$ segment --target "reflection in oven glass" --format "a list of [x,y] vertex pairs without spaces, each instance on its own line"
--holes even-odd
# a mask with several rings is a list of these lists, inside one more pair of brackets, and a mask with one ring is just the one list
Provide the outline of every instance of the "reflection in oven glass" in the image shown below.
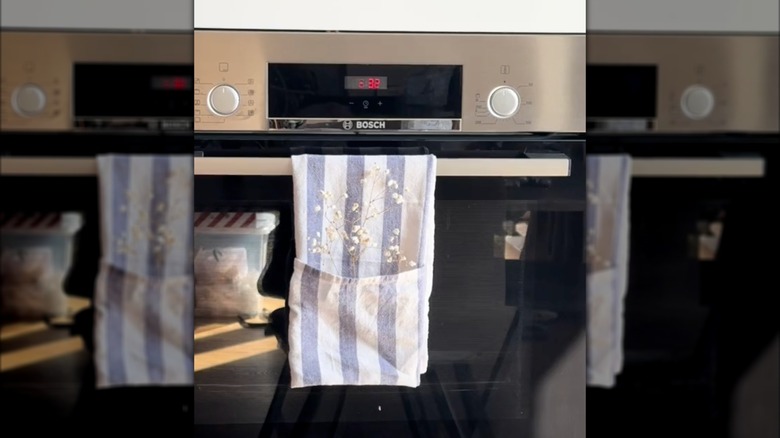
[[202,317],[241,317],[247,319],[264,316],[264,306],[263,297],[259,294],[258,285],[268,263],[268,255],[273,246],[273,232],[278,222],[278,214],[274,212],[245,213],[241,212],[195,213],[195,256],[194,265],[195,287],[195,315]]
[[698,233],[697,238],[697,251],[698,259],[702,261],[711,261],[716,260],[723,230],[723,224],[722,217],[713,221],[699,221],[697,224],[697,229]]
[[523,250],[528,232],[530,212],[525,212],[520,220],[515,221],[509,220],[503,222],[504,235],[495,237],[495,253],[496,257],[502,257],[506,260],[520,260],[523,255]]
[[65,280],[73,264],[74,236],[81,229],[83,221],[81,213],[3,213],[0,217],[0,222],[2,229],[2,262],[0,266],[0,285],[2,296],[2,316],[5,321],[24,320],[41,320],[45,318],[66,318],[74,313],[70,301],[81,301],[76,299],[69,300],[65,287]]

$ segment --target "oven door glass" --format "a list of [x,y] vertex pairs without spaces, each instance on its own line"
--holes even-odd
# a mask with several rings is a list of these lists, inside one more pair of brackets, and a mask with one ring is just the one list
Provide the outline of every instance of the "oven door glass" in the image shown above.
[[[718,436],[727,430],[735,386],[752,363],[777,334],[775,297],[767,293],[764,284],[772,284],[770,259],[757,254],[772,238],[773,218],[764,212],[767,194],[777,173],[774,147],[777,137],[730,137],[724,135],[668,138],[614,137],[588,140],[589,153],[629,153],[634,161],[635,176],[631,180],[629,277],[625,306],[624,366],[613,389],[588,389],[589,432],[597,436],[635,435],[636,424],[643,424],[643,431],[636,436]],[[658,170],[650,161],[661,158],[671,164]],[[664,406],[664,414],[658,417],[657,406]]]
[[[254,290],[260,303],[234,292],[236,282],[223,282],[223,297],[233,296],[228,314],[195,317],[195,435],[211,436],[230,432],[236,436],[585,436],[585,314],[584,215],[585,201],[584,142],[577,140],[476,137],[415,140],[373,136],[283,139],[279,136],[262,138],[204,138],[196,142],[196,157],[287,157],[296,153],[353,154],[435,154],[439,160],[461,158],[493,158],[518,162],[542,153],[570,159],[570,175],[562,177],[470,176],[485,169],[467,169],[456,175],[438,176],[435,193],[435,245],[433,291],[430,300],[429,367],[417,389],[386,386],[339,386],[290,389],[289,365],[285,351],[287,328],[284,309],[294,256],[292,177],[260,175],[199,175],[196,161],[195,210],[209,215],[215,225],[262,217],[274,224],[270,238],[233,234],[203,238],[204,258],[234,256],[233,272],[244,273],[258,266],[251,253],[268,254]],[[214,278],[206,269],[221,273],[229,271],[217,263],[196,263],[196,277]]]
[[[88,162],[101,153],[117,153],[192,152],[192,137],[184,135],[62,134],[4,133],[2,137],[3,172],[0,183],[4,189],[0,206],[0,240],[3,256],[2,334],[0,368],[3,422],[10,429],[22,427],[33,435],[98,431],[103,421],[115,424],[131,424],[139,419],[188,431],[192,423],[192,387],[140,387],[97,390],[93,356],[93,300],[101,253],[100,232],[100,204],[98,180],[95,174],[66,175],[36,174],[34,168],[72,168],[71,161]],[[18,160],[40,160],[43,164],[28,168],[23,175],[14,174]],[[65,312],[40,312],[41,308],[51,309],[51,296],[65,299]],[[19,307],[33,310],[20,319]],[[60,294],[48,293],[53,285]],[[50,262],[41,262],[50,255]],[[39,420],[30,422],[31,415]]]

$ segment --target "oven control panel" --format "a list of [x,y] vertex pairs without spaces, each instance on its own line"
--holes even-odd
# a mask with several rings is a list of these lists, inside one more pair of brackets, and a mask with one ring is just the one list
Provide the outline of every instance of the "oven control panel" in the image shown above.
[[460,132],[584,132],[584,86],[585,38],[580,35],[454,35],[195,31],[194,130],[202,132],[252,132],[275,131],[316,132],[373,131]]
[[57,132],[122,129],[142,129],[165,126],[191,130],[192,104],[192,38],[186,34],[145,34],[106,32],[62,32],[2,31],[0,42],[0,126],[4,132]]
[[589,130],[604,132],[657,132],[661,133],[732,132],[777,132],[780,128],[780,92],[777,79],[780,75],[778,64],[778,38],[770,36],[692,36],[656,35],[588,35],[588,89],[587,111]]

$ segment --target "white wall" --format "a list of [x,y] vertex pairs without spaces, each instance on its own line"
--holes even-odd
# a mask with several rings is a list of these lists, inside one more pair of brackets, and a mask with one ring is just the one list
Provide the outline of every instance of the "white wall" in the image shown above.
[[288,2],[275,0],[195,0],[195,28],[253,29],[272,30],[317,30],[372,31],[490,32],[521,33],[584,33],[586,0],[349,0],[297,0]]
[[0,26],[30,28],[64,28],[187,30],[192,28],[194,3],[194,23],[197,28],[250,28],[273,29],[428,31],[580,33],[585,31],[587,1],[587,29],[598,31],[779,32],[780,10],[778,0],[458,0],[300,0],[285,2],[266,0],[1,0],[0,5]]
[[193,18],[193,0],[1,0],[0,5],[0,25],[4,28],[86,29],[159,30],[192,30]]
[[587,31],[656,31],[679,32],[742,32],[753,33],[778,32],[779,27],[780,13],[778,0],[587,0]]

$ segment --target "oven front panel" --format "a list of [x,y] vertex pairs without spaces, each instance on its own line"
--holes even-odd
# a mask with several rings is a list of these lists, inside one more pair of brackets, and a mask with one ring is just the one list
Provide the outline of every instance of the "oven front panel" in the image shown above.
[[695,134],[746,132],[759,134],[777,132],[780,128],[780,89],[778,85],[780,40],[776,34],[737,35],[623,34],[588,34],[587,49],[587,107],[588,131],[629,135],[638,133]]
[[184,33],[60,32],[34,31],[3,31],[1,46],[2,60],[0,125],[3,132],[57,132],[171,130],[192,132],[192,124],[192,36]]
[[[440,159],[476,155],[520,161],[533,151],[555,152],[571,158],[571,173],[565,177],[506,177],[438,176],[435,197],[435,249],[433,291],[430,301],[429,369],[419,388],[375,387],[331,387],[289,390],[286,355],[276,344],[286,337],[271,326],[264,332],[243,329],[196,340],[196,430],[205,433],[241,423],[247,434],[275,433],[281,436],[335,431],[336,435],[374,435],[381,432],[403,437],[424,429],[436,436],[450,436],[459,430],[479,436],[543,436],[556,429],[569,436],[584,436],[585,412],[585,318],[584,211],[585,205],[584,142],[578,141],[525,142],[516,140],[433,141],[385,140],[306,141],[262,140],[200,142],[199,153],[218,155],[230,144],[242,151],[254,150],[253,156],[287,156],[300,152],[342,154],[359,152],[389,154],[402,149],[408,154],[434,153]],[[219,223],[218,212],[278,212],[280,221],[273,235],[267,270],[258,284],[266,312],[284,306],[294,255],[292,177],[249,175],[240,176],[196,175],[195,188],[196,211],[213,213]],[[269,345],[261,354],[246,356],[233,347],[243,342],[258,342]],[[234,351],[235,359],[209,366],[211,351]],[[196,319],[196,325],[206,330],[214,319]],[[560,410],[567,411],[567,420],[561,423]]]
[[[195,131],[227,132],[306,131],[309,126],[315,131],[382,130],[489,132],[583,132],[585,116],[585,37],[581,35],[498,35],[259,32],[195,31]],[[385,126],[369,124],[359,128],[355,121],[385,121]],[[493,91],[505,86],[515,90],[503,92],[494,100]],[[504,119],[496,110],[518,110]],[[353,120],[347,129],[343,120]]]

